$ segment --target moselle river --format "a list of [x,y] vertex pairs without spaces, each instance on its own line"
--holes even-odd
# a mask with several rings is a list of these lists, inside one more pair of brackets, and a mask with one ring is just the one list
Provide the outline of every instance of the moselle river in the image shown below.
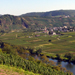
[[58,60],[49,58],[49,60],[51,60],[57,63],[58,66],[59,64],[63,67],[64,67],[68,70],[69,70],[75,75],[75,64],[62,61],[59,62]]
[[[55,65],[60,65],[68,70],[69,70],[75,75],[75,64],[63,61],[59,61],[56,59],[49,58],[49,60],[51,60],[55,62],[57,64]],[[31,55],[36,59],[37,57],[40,61],[40,56],[35,55]]]

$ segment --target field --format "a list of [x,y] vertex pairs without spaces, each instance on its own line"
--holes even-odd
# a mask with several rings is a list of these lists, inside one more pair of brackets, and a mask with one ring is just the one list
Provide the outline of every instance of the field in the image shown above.
[[[32,47],[35,49],[35,50],[39,48],[41,48],[43,52],[44,53],[51,54],[54,53],[52,54],[56,53],[54,54],[58,53],[63,54],[69,52],[73,54],[75,54],[75,32],[71,32],[61,33],[64,35],[52,35],[52,36],[41,32],[39,33],[40,32],[34,33],[36,32],[32,32],[28,31],[30,32],[24,31],[20,31],[22,32],[15,32],[5,33],[0,35],[0,40],[2,40],[4,42],[14,45],[20,45],[25,47],[29,47],[27,46]],[[40,35],[38,36],[36,38],[36,35]],[[49,41],[50,40],[52,41]]]

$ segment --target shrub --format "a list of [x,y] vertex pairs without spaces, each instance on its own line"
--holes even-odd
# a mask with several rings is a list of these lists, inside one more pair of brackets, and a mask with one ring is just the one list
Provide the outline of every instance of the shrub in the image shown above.
[[70,62],[73,57],[73,54],[69,53],[67,53],[66,52],[65,57],[67,57]]
[[0,53],[2,53],[2,49],[0,47]]

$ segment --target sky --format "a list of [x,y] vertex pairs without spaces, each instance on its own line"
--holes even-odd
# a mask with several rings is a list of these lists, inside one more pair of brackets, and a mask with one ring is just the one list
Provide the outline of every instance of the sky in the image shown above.
[[1,15],[8,14],[15,15],[19,15],[28,13],[33,12],[44,12],[56,10],[75,10],[75,0],[0,0],[0,13]]

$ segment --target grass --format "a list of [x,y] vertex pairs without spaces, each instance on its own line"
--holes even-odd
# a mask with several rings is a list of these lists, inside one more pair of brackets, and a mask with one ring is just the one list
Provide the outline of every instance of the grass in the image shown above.
[[23,69],[15,67],[8,66],[4,65],[0,65],[0,75],[41,75],[39,74],[34,74],[33,72],[25,71]]
[[[0,40],[1,40],[8,43],[15,45],[20,45],[28,47],[26,46],[28,46],[36,48],[34,49],[41,48],[42,48],[43,52],[49,53],[47,54],[53,53],[57,54],[58,53],[62,54],[72,51],[74,55],[75,51],[75,32],[71,32],[63,33],[65,35],[57,35],[51,36],[43,33],[39,33],[35,34],[35,32],[14,32],[12,33],[4,33],[4,35],[2,36],[0,36]],[[41,35],[39,37],[35,37],[35,35],[38,35],[36,34]],[[16,35],[17,33],[17,37],[16,39]],[[51,42],[48,41],[51,40]],[[30,39],[29,37],[30,35]]]

